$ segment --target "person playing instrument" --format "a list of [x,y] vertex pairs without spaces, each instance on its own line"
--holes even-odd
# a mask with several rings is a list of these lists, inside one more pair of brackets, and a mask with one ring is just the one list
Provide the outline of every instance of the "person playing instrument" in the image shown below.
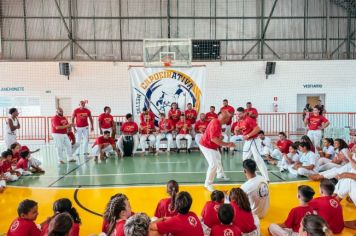
[[150,118],[151,121],[154,121],[155,117],[155,114],[151,111],[152,110],[148,107],[149,108],[145,107],[142,109],[142,113],[140,115],[140,122],[144,122],[144,116],[148,114]]
[[117,146],[120,151],[121,158],[122,156],[123,158],[124,150],[124,140],[125,136],[132,136],[134,144],[133,147],[133,153],[134,155],[137,151],[137,148],[139,144],[138,129],[138,125],[133,121],[132,114],[128,113],[126,116],[126,122],[121,126],[121,130],[122,134],[119,138],[118,141]]
[[218,114],[216,113],[215,112],[215,106],[210,106],[210,111],[206,113],[206,118],[205,118],[208,123],[210,123],[210,121],[216,118],[218,118]]
[[197,117],[197,111],[192,107],[192,103],[188,103],[187,106],[187,110],[184,111],[184,115],[185,115],[187,121],[189,121],[192,125],[195,124]]
[[146,152],[146,146],[147,146],[146,142],[148,139],[149,143],[149,148],[152,148],[154,145],[156,140],[154,135],[153,134],[154,130],[155,131],[153,120],[150,120],[150,116],[148,114],[144,116],[144,121],[140,123],[139,131],[141,135],[140,138],[140,143],[142,150],[142,154],[148,154],[148,152]]
[[112,138],[115,139],[116,129],[116,124],[115,124],[113,116],[109,113],[111,113],[111,108],[107,106],[105,106],[104,109],[104,113],[100,114],[98,118],[98,122],[100,131],[100,134],[107,130],[110,131],[111,135]]
[[158,134],[156,137],[156,155],[160,154],[159,153],[160,145],[161,140],[165,138],[167,139],[167,153],[171,152],[170,151],[171,146],[173,142],[173,138],[172,133],[174,127],[172,121],[168,119],[165,118],[165,114],[161,112],[160,117],[159,126],[157,129]]
[[203,113],[200,114],[200,119],[196,122],[194,127],[195,129],[195,141],[198,146],[199,144],[199,142],[205,131],[209,123],[206,119],[206,115]]
[[177,134],[176,139],[177,149],[177,153],[179,153],[181,148],[181,139],[186,139],[187,141],[187,150],[189,154],[192,151],[190,150],[192,143],[192,137],[190,133],[192,129],[192,125],[185,117],[183,113],[180,117],[180,121],[176,123],[176,128]]
[[178,107],[178,104],[174,102],[171,104],[171,108],[168,113],[168,117],[172,122],[175,128],[176,123],[178,122],[180,118],[181,112]]
[[99,136],[95,141],[93,145],[93,153],[95,156],[95,161],[97,161],[99,155],[101,161],[104,161],[106,157],[108,157],[114,150],[118,155],[117,151],[118,152],[116,147],[114,139],[113,140],[110,136],[110,131],[104,131],[102,136]]
[[4,136],[5,147],[9,149],[12,144],[17,142],[17,139],[16,130],[20,129],[20,124],[18,120],[19,111],[15,108],[11,108],[10,110],[9,108],[9,116],[6,121],[6,130]]

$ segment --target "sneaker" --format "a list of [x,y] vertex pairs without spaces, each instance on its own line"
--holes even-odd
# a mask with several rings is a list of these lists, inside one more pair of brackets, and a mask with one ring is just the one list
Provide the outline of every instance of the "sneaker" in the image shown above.
[[219,180],[224,181],[228,181],[231,179],[229,177],[225,176],[221,176],[216,178]]
[[211,185],[207,185],[203,187],[207,188],[205,189],[208,190],[210,192],[216,191],[215,190],[215,188]]
[[68,162],[75,162],[77,161],[73,158],[71,158],[71,160],[70,158]]
[[66,162],[65,162],[61,160],[60,159],[59,164],[66,164]]
[[279,170],[281,171],[279,172],[283,172],[287,170],[282,167],[281,166]]

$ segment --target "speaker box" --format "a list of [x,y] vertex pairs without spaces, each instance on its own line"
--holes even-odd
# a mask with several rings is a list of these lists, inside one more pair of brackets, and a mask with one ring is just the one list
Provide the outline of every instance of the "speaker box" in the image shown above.
[[59,69],[60,75],[62,75],[69,76],[70,74],[70,68],[69,63],[59,63]]
[[275,73],[276,62],[267,62],[266,67],[265,73],[266,75],[270,75]]

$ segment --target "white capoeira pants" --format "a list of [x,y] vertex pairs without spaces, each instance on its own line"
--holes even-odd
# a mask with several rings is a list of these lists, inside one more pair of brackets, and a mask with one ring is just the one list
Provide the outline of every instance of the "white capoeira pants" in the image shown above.
[[72,151],[72,156],[76,153],[77,149],[81,146],[80,145],[79,143],[75,143],[71,145]]
[[205,185],[206,187],[212,185],[213,182],[216,175],[216,173],[218,177],[222,177],[225,176],[221,160],[221,155],[219,151],[213,149],[207,148],[201,145],[199,145],[199,147],[208,163],[208,168],[206,176]]
[[140,145],[143,152],[146,150],[147,146],[146,140],[147,141],[148,139],[149,143],[149,146],[152,147],[154,146],[156,139],[154,135],[152,134],[142,134],[140,137]]
[[29,158],[29,166],[32,167],[38,168],[42,164],[41,161],[31,156]]
[[308,177],[309,176],[314,174],[318,174],[319,173],[314,170],[310,170],[300,167],[302,168],[298,168],[297,173],[299,175]]
[[5,174],[4,172],[4,177],[8,180],[6,181],[12,182],[16,181],[20,178],[15,174],[11,174],[10,172],[6,172]]
[[249,140],[245,140],[245,142],[243,148],[243,161],[250,158],[251,158],[252,155],[254,159],[256,163],[256,164],[262,175],[268,182],[269,180],[269,178],[267,168],[261,156],[259,148],[261,146],[260,141],[259,139],[251,139]]
[[320,147],[320,145],[322,137],[322,130],[309,130],[307,133],[307,135],[311,140],[315,148]]
[[[124,153],[124,135],[121,135],[118,140],[117,144],[117,148],[119,149],[121,153]],[[133,145],[133,153],[134,155],[137,151],[137,150],[139,143],[139,138],[137,134],[133,134],[135,135],[132,135],[133,141],[134,142]]]
[[[83,139],[84,154],[88,153],[89,134],[89,128],[88,126],[86,127],[76,127],[76,141],[80,146],[82,141]],[[78,150],[77,154],[80,154],[80,148],[78,148]]]
[[[243,136],[241,135],[234,135],[230,137],[230,142],[232,142],[236,144],[241,141],[243,141]],[[234,150],[236,148],[230,148],[230,150]]]
[[262,155],[266,156],[271,155],[272,155],[273,151],[273,149],[267,146],[262,146],[262,144],[260,148],[261,148]]
[[339,174],[346,172],[350,172],[352,170],[351,163],[350,163],[345,164],[345,165],[330,169],[330,170],[325,171],[318,173],[321,175],[325,178],[330,179],[334,178]]
[[[334,193],[336,194],[341,198],[346,198],[348,195],[356,206],[356,180],[348,178],[344,178],[346,179],[340,179],[337,184],[336,184]],[[350,172],[356,174],[356,170],[352,169]]]
[[278,225],[273,223],[274,224],[269,225],[268,229],[271,235],[274,236],[297,236],[300,234],[297,232],[293,232],[293,230],[289,228],[283,228]]
[[105,153],[107,157],[108,156],[109,156],[112,151],[113,151],[113,147],[110,145],[108,145],[101,150],[100,151],[99,145],[95,145],[92,150],[94,156],[100,156],[101,151]]
[[[63,161],[63,162],[69,159],[72,159],[73,154],[72,150],[72,146],[68,136],[65,134],[52,133],[52,136],[55,143],[55,146],[56,148],[59,161]],[[67,155],[66,159],[64,153],[68,154]]]
[[274,149],[271,154],[270,154],[272,158],[278,160],[282,160],[283,158],[283,153],[278,149]]
[[4,180],[0,180],[0,187],[6,187],[6,181]]
[[191,147],[192,143],[192,136],[189,134],[179,134],[176,136],[176,140],[177,148],[180,149],[181,147],[181,139],[186,139],[187,141],[187,149],[189,149]]
[[17,135],[15,133],[11,133],[5,132],[4,137],[4,142],[7,149],[10,149],[10,147],[13,143],[17,142]]
[[165,133],[161,133],[156,136],[156,151],[159,151],[161,143],[160,143],[162,139],[166,138],[167,140],[167,150],[169,153],[172,144],[173,142],[173,137],[171,133],[163,134]]
[[318,160],[319,170],[319,172],[321,172],[329,170],[333,168],[337,168],[341,166],[340,165],[332,162],[332,160],[327,158],[326,158],[323,157]]
[[204,134],[198,133],[196,133],[195,136],[195,141],[198,146],[199,146],[199,143],[203,135]]
[[32,175],[32,172],[27,170],[21,169],[23,168],[19,168],[14,170],[18,172],[23,176],[27,176]]

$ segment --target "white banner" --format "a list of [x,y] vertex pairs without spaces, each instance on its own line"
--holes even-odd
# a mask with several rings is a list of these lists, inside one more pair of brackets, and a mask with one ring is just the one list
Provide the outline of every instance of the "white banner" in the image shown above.
[[206,76],[206,67],[176,68],[154,68],[130,67],[129,72],[132,85],[132,93],[133,115],[136,122],[139,122],[139,116],[144,107],[149,107],[156,116],[156,122],[159,118],[159,113],[164,113],[167,115],[171,105],[174,102],[178,103],[178,107],[183,111],[187,108],[184,106],[188,103],[192,103],[198,113],[198,114],[205,109],[203,102],[204,102],[204,84]]

